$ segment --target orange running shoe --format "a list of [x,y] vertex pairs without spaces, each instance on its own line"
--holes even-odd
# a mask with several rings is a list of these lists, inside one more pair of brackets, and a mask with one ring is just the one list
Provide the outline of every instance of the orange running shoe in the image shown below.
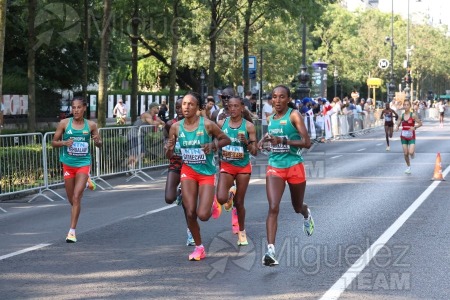
[[234,197],[236,193],[236,187],[233,185],[229,190],[229,198],[228,200],[223,206],[225,210],[225,211],[229,212],[232,208],[233,207],[233,203]]
[[212,208],[212,217],[215,219],[219,218],[221,214],[222,210],[222,206],[218,203],[216,196],[214,196],[214,198]]

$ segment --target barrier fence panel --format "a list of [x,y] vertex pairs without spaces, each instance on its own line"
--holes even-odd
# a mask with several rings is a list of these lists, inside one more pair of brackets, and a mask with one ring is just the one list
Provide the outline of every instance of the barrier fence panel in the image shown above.
[[[66,199],[50,188],[51,187],[55,187],[64,185],[64,179],[61,164],[59,158],[60,148],[52,148],[51,142],[53,139],[55,132],[48,132],[44,134],[42,146],[42,150],[43,156],[42,155],[44,169],[43,178],[44,178],[45,188],[42,192],[49,191],[63,200]],[[39,195],[35,195],[29,202],[31,202]]]
[[0,135],[0,146],[1,150],[0,169],[0,196],[4,196],[32,191],[38,191],[38,194],[33,199],[41,195],[52,202],[53,200],[42,192],[47,189],[47,184],[45,175],[46,171],[44,160],[44,144],[42,133],[30,133],[28,134],[22,134]]
[[128,140],[127,133],[137,128],[134,126],[125,126],[121,127],[117,127],[99,128],[99,134],[103,143],[102,147],[100,148],[95,147],[95,151],[91,151],[96,154],[93,158],[94,165],[95,165],[93,174],[95,174],[94,181],[100,180],[109,186],[110,190],[113,187],[101,177],[120,174],[130,172],[128,157]]
[[[142,155],[140,156],[139,165],[139,170],[148,169],[168,165],[169,161],[165,156],[165,152],[164,148],[165,140],[162,128],[152,125],[147,125],[139,127],[139,132],[141,144],[142,149],[141,150]],[[154,180],[153,178],[147,175],[150,179]]]
[[146,169],[167,164],[168,162],[164,155],[164,137],[157,127],[150,125],[145,125],[138,127],[134,126],[130,126],[127,133],[127,148],[129,168],[132,176],[127,179],[127,182],[136,177],[144,181],[146,181],[140,174],[152,180],[155,180],[150,176],[143,172],[144,167]]

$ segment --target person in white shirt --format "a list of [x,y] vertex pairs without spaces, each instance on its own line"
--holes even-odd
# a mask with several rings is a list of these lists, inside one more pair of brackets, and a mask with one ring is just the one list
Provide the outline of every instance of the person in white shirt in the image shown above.
[[272,96],[270,95],[263,107],[262,114],[263,136],[267,131],[267,129],[269,116],[273,114],[272,100]]
[[117,116],[116,117],[116,124],[119,125],[125,125],[126,121],[126,117],[127,111],[122,99],[118,99],[118,103],[116,105],[113,110],[113,115]]
[[440,128],[443,128],[444,124],[444,120],[445,108],[446,110],[445,103],[444,105],[442,98],[437,105],[438,110],[439,112],[439,116]]
[[1,99],[0,100],[0,128],[3,128],[4,117],[3,113],[4,115],[4,105]]

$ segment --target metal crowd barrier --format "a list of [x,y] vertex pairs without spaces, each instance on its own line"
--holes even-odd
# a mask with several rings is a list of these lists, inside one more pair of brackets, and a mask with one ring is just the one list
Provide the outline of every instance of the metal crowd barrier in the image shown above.
[[[0,135],[0,197],[27,192],[38,191],[29,202],[41,196],[50,201],[54,201],[43,192],[49,191],[61,199],[65,199],[51,188],[64,185],[61,163],[59,161],[59,154],[60,148],[53,148],[50,144],[56,132],[48,132],[43,135],[39,133]],[[145,125],[140,127],[132,126],[99,128],[99,133],[103,141],[103,148],[97,148],[92,144],[92,155],[91,176],[100,188],[105,189],[102,185],[97,183],[100,181],[112,188],[104,179],[109,176],[127,173],[131,175],[126,179],[128,183],[132,178],[155,180],[143,171],[168,165],[168,161],[165,157],[164,144],[164,137],[160,128],[150,125]],[[381,109],[367,115],[340,115],[330,118],[332,137],[346,137],[353,134],[357,134],[384,125],[384,120],[380,119]],[[324,119],[306,116],[305,121],[309,135],[316,141],[322,141],[326,136]],[[439,119],[439,112],[435,107],[423,111],[424,119],[432,120]],[[262,138],[263,128],[261,120],[254,120],[258,140]],[[401,115],[401,111],[397,112]]]
[[29,202],[40,196],[44,197],[50,201],[54,201],[43,193],[48,190],[60,198],[65,199],[54,191],[49,189],[49,180],[48,173],[55,177],[62,176],[60,168],[56,171],[51,164],[52,160],[48,159],[47,143],[41,133],[30,133],[28,134],[22,134],[0,135],[0,147],[2,151],[0,165],[0,196],[8,196],[19,193],[24,193],[34,191],[38,192]]
[[168,161],[165,157],[164,142],[163,132],[160,128],[153,125],[144,125],[139,127],[135,126],[104,128],[99,129],[99,133],[103,141],[103,148],[96,148],[96,176],[93,180],[101,179],[106,176],[127,173],[130,175],[126,181],[136,178],[146,181],[145,177],[153,181],[154,178],[142,171],[149,169],[168,165]]

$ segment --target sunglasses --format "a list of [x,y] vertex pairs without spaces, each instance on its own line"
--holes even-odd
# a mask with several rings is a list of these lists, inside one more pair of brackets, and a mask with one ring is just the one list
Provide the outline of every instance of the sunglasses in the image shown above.
[[229,100],[232,96],[228,95],[221,95],[220,98],[225,100]]

